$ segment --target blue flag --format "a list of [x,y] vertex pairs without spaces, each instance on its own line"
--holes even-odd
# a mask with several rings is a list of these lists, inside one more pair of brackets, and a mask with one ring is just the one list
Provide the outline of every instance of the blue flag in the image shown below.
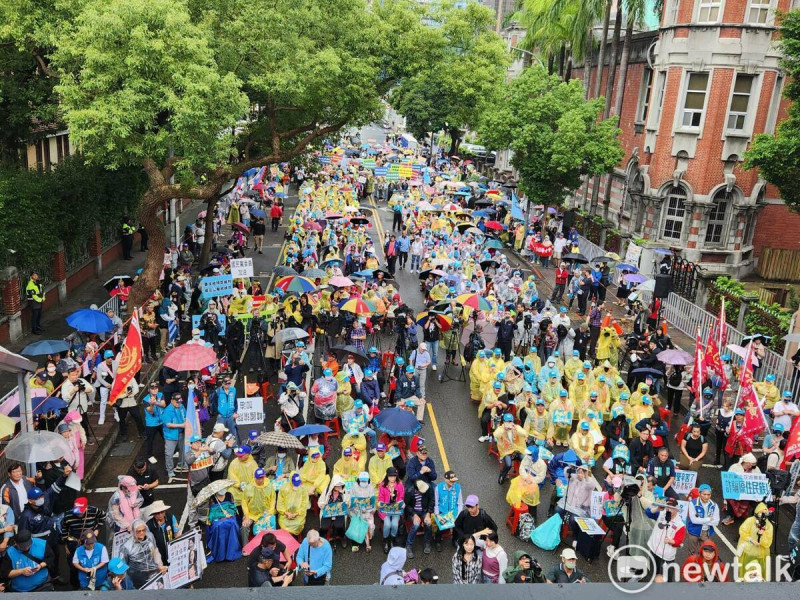
[[190,452],[190,439],[195,435],[202,436],[197,409],[196,396],[194,388],[189,388],[186,413],[185,444],[185,453]]
[[179,329],[177,321],[174,319],[168,322],[168,340],[170,343],[178,339],[179,335]]

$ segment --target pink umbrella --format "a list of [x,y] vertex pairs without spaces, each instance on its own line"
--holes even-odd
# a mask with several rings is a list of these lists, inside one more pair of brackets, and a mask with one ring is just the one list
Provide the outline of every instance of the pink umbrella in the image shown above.
[[410,181],[409,180],[409,185],[412,186],[421,186],[423,182],[419,179],[414,179]]
[[690,354],[680,349],[668,349],[670,350],[665,350],[657,354],[657,358],[662,362],[669,365],[688,365],[693,363],[694,357]]
[[303,228],[308,230],[321,231],[323,230],[322,226],[318,223],[314,221],[307,221],[303,224]]
[[[734,344],[728,344],[727,347],[730,351],[739,356],[740,358],[745,359],[748,353],[747,349],[741,346]],[[759,361],[757,357],[753,353],[752,358],[752,362],[754,366],[759,366]]]
[[[8,416],[13,410],[19,406],[19,394],[20,393],[16,392],[9,396],[0,406],[0,414]],[[19,421],[19,417],[17,417],[12,419],[16,420],[14,421]]]
[[199,371],[211,365],[216,364],[217,358],[215,351],[211,348],[198,344],[184,344],[169,351],[165,356],[164,365],[179,372],[186,371]]
[[349,287],[354,285],[354,282],[348,278],[343,276],[335,276],[329,279],[327,283],[332,286],[337,287]]
[[200,219],[205,219],[207,212],[208,211],[204,210],[199,213],[198,212],[197,218]]
[[429,195],[433,194],[435,192],[435,188],[431,186],[425,186],[423,189],[424,193]]
[[277,539],[285,545],[286,549],[283,555],[283,560],[287,562],[291,561],[300,545],[300,544],[289,532],[282,530],[261,530],[243,549],[243,555],[247,556],[260,547],[263,536],[268,533],[273,533]]

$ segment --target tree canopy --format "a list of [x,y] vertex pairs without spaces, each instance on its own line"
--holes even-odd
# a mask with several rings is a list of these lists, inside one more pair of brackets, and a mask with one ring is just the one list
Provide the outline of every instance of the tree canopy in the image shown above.
[[581,185],[581,175],[599,175],[614,167],[623,157],[616,117],[600,120],[604,104],[603,97],[585,101],[583,85],[575,79],[565,83],[556,75],[549,76],[542,67],[531,67],[505,86],[501,100],[485,111],[479,130],[481,140],[489,148],[497,150],[510,149],[513,153],[512,164],[519,172],[521,190],[536,204],[557,205]]
[[453,152],[464,128],[473,129],[477,124],[484,109],[496,99],[496,93],[502,84],[509,61],[503,40],[494,33],[494,16],[491,10],[477,3],[469,3],[464,7],[457,7],[450,1],[433,7],[427,20],[435,37],[429,48],[431,60],[413,76],[402,80],[392,92],[390,100],[395,109],[406,118],[407,128],[421,140],[429,132],[447,129],[454,140]]
[[779,124],[774,135],[762,134],[755,136],[750,148],[745,155],[745,168],[758,168],[765,179],[779,188],[783,200],[792,210],[800,212],[800,189],[797,185],[800,177],[800,11],[794,10],[782,16],[780,22],[780,46],[784,56],[782,63],[788,74],[784,95],[790,102],[787,118]]

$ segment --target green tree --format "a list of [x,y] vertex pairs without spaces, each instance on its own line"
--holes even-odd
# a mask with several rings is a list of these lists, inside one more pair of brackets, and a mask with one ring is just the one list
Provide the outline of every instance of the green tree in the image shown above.
[[479,128],[480,138],[486,146],[496,150],[509,149],[513,152],[512,164],[520,173],[520,188],[534,204],[558,205],[581,185],[581,176],[601,174],[616,165],[623,157],[616,117],[600,120],[604,105],[603,97],[586,101],[581,83],[575,79],[565,83],[556,75],[549,76],[543,67],[532,67],[524,71],[521,76],[506,85],[501,100],[486,112]]
[[745,168],[758,168],[765,179],[779,188],[783,200],[793,211],[800,212],[800,189],[797,184],[800,179],[800,10],[793,10],[780,17],[780,47],[784,57],[782,63],[787,72],[787,83],[784,90],[784,97],[791,101],[786,119],[779,124],[774,135],[762,134],[755,136],[750,148],[745,155]]
[[429,132],[446,129],[451,137],[450,155],[455,154],[465,129],[473,129],[477,124],[483,111],[493,102],[502,83],[509,60],[502,40],[494,31],[494,16],[491,10],[477,3],[469,3],[464,8],[456,7],[451,1],[434,6],[428,16],[431,37],[428,48],[433,55],[428,63],[413,76],[400,81],[390,96],[391,105],[406,118],[409,129],[418,139],[424,139]]
[[[439,34],[421,24],[413,5],[408,0],[391,0],[367,5],[364,0],[220,0],[210,3],[199,0],[108,0],[86,3],[38,55],[46,60],[47,71],[59,78],[57,88],[65,121],[87,161],[112,167],[137,166],[144,169],[148,182],[138,214],[152,241],[144,270],[131,297],[131,307],[142,303],[157,286],[165,235],[156,213],[172,197],[196,198],[214,202],[224,184],[250,167],[298,158],[313,142],[346,126],[369,122],[381,113],[380,98],[398,81],[409,76],[428,62],[430,41]],[[15,34],[21,39],[51,39],[26,31],[24,17]]]

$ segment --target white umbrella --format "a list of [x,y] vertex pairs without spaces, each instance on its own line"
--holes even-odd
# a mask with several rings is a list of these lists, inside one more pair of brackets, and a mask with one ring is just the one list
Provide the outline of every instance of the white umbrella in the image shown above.
[[649,291],[650,292],[654,292],[655,284],[655,279],[650,279],[634,287],[633,289],[639,292]]
[[800,342],[800,333],[790,333],[783,337],[782,339],[790,343],[796,342]]
[[[741,346],[734,344],[728,344],[727,347],[729,350],[743,359],[745,359],[748,353],[747,349]],[[757,357],[753,353],[752,357],[752,361],[754,366],[759,366],[759,361]]]
[[48,431],[22,432],[7,445],[5,454],[7,458],[24,463],[46,462],[58,459],[70,454],[71,450],[66,439],[60,434]]
[[280,330],[273,336],[273,343],[278,344],[282,344],[291,341],[309,337],[307,331],[295,327],[291,327]]

